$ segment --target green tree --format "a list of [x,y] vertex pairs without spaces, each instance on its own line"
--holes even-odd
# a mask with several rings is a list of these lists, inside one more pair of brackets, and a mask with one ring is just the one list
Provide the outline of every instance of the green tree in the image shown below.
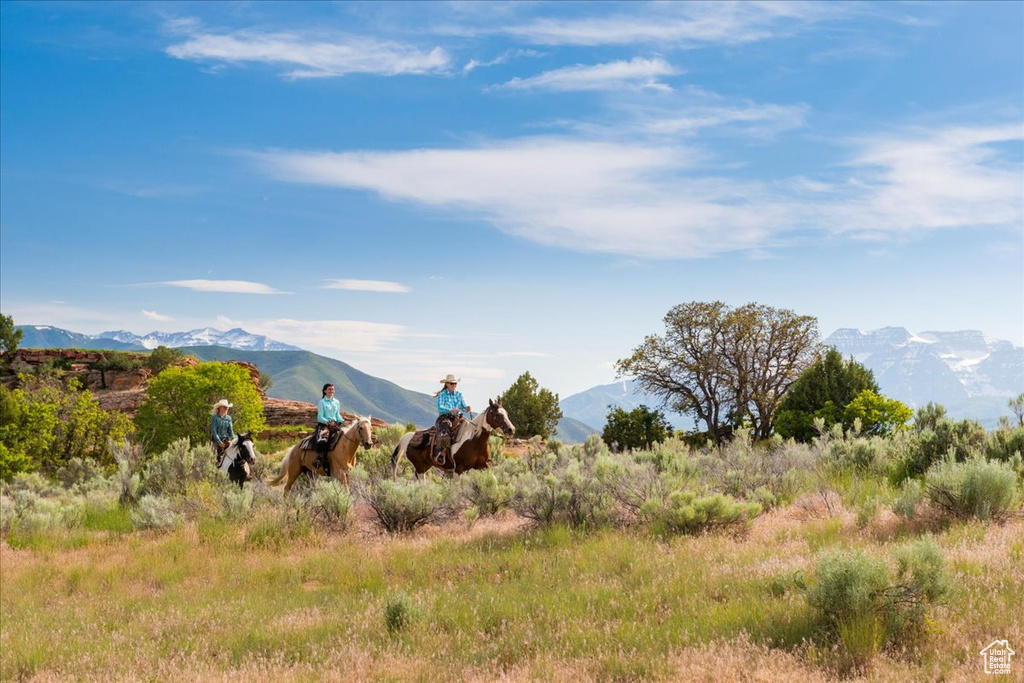
[[644,390],[660,398],[669,409],[692,417],[705,424],[710,439],[720,443],[734,426],[748,422],[757,436],[765,437],[771,433],[779,406],[787,389],[814,359],[818,336],[816,319],[754,303],[733,310],[721,301],[679,304],[664,316],[665,335],[648,335],[630,357],[616,361],[618,376],[634,377]]
[[904,427],[914,414],[912,409],[896,399],[890,399],[869,390],[863,390],[844,409],[844,425],[848,427],[852,426],[855,420],[860,420],[862,434],[884,436]]
[[649,409],[645,404],[628,412],[618,406],[610,407],[606,417],[607,421],[602,434],[603,441],[617,450],[638,449],[649,449],[656,443],[664,442],[673,431],[662,411]]
[[1017,397],[1009,400],[1008,405],[1014,413],[1018,420],[1019,426],[1024,427],[1024,393],[1020,393]]
[[0,469],[0,476],[8,478],[19,471],[33,471],[37,468],[51,475],[74,458],[89,459],[104,465],[113,465],[113,459],[109,449],[109,442],[120,442],[132,433],[132,424],[126,416],[118,412],[102,410],[90,391],[80,389],[79,380],[71,379],[66,385],[52,378],[23,376],[24,388],[12,390],[0,387],[0,442],[3,446]]
[[163,370],[184,358],[185,354],[179,349],[160,345],[151,352],[144,365],[151,371],[153,376],[159,375]]
[[547,439],[554,432],[558,422],[562,417],[558,395],[545,388],[541,388],[529,372],[525,372],[499,397],[517,430],[517,434],[524,437],[539,436],[543,439]]
[[9,366],[10,359],[17,348],[23,335],[23,331],[14,327],[13,317],[0,314],[0,367],[6,372]]
[[799,441],[808,442],[818,435],[814,425],[815,418],[823,419],[827,428],[844,421],[844,408],[862,391],[867,390],[877,394],[880,390],[871,371],[851,358],[846,361],[834,347],[829,347],[826,352],[804,371],[790,387],[780,405],[775,426],[777,433],[786,438],[793,438]]
[[191,367],[170,366],[150,381],[144,402],[135,416],[135,423],[138,434],[151,453],[161,451],[178,438],[189,438],[195,443],[204,443],[209,440],[210,408],[218,400],[224,397],[235,405],[231,412],[236,433],[259,431],[265,426],[262,414],[262,401],[247,369],[238,365],[215,362],[204,362]]

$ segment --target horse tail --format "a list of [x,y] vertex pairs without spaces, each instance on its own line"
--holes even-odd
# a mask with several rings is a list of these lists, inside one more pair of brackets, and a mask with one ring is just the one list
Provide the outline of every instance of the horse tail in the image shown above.
[[281,463],[279,471],[276,477],[267,482],[268,485],[277,485],[284,479],[287,473],[287,467],[295,447],[290,449]]
[[397,478],[398,468],[398,463],[403,454],[405,455],[409,443],[411,442],[412,434],[410,433],[401,437],[392,454],[391,458],[392,478]]

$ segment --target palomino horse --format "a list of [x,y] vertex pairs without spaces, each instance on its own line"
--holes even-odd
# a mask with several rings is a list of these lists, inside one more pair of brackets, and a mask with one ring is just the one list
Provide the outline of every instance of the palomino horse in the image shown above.
[[[335,445],[327,454],[329,460],[331,476],[348,486],[348,473],[356,464],[356,451],[360,444],[367,449],[372,448],[372,427],[370,417],[357,417],[356,421],[342,429]],[[284,489],[287,493],[303,470],[312,472],[314,467],[313,463],[316,457],[316,450],[302,450],[302,441],[291,448],[282,462],[278,475],[267,483],[273,485],[280,483],[287,475],[287,480]]]
[[245,482],[252,479],[252,468],[255,464],[254,444],[249,433],[239,435],[230,441],[229,445],[225,450],[220,464],[219,470],[227,475],[232,482],[238,484],[241,489]]
[[507,435],[514,434],[515,428],[500,400],[496,402],[489,400],[489,407],[471,420],[463,421],[453,439],[447,466],[454,460],[454,466],[445,468],[437,464],[433,459],[431,451],[431,439],[426,429],[404,435],[400,440],[393,453],[391,459],[393,477],[397,475],[399,459],[404,454],[414,466],[417,478],[434,466],[458,474],[471,469],[487,469],[490,464],[490,453],[489,438],[493,429],[500,429]]

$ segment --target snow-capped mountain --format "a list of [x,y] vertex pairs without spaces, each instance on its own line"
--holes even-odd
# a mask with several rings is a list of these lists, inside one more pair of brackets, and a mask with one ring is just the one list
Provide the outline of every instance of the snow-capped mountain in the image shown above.
[[252,334],[240,328],[223,331],[209,327],[183,332],[164,333],[155,331],[143,336],[122,330],[102,332],[94,338],[112,339],[123,343],[137,345],[150,350],[162,345],[171,348],[190,346],[219,346],[241,350],[264,351],[296,351],[300,348],[272,340],[264,336]]
[[[848,328],[838,329],[823,341],[846,356],[851,356],[873,372],[882,394],[916,408],[931,402],[943,405],[954,419],[973,418],[992,429],[997,423],[1000,416],[1009,416],[1008,400],[1024,392],[1024,348],[1015,346],[1011,342],[992,339],[975,330],[913,333],[901,327],[889,327],[867,332]],[[662,410],[659,400],[643,393],[634,381],[623,381],[612,384],[601,385],[560,400],[564,416],[574,418],[596,429],[603,429],[609,404],[629,411],[643,404]],[[666,417],[678,428],[693,428],[693,420],[666,411]]]
[[848,328],[839,329],[823,341],[846,356],[851,356],[873,371],[882,393],[916,407],[932,402],[942,404],[953,417],[974,417],[988,424],[994,423],[1000,415],[1009,415],[1007,400],[1024,391],[1024,348],[1015,346],[1011,342],[992,339],[975,330],[912,333],[904,328],[890,327],[867,332]]

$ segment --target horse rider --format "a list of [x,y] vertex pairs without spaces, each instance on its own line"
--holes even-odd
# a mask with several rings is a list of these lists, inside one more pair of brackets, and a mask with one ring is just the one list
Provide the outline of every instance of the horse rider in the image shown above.
[[221,467],[225,451],[234,437],[232,417],[227,412],[234,406],[226,399],[222,399],[213,405],[210,429],[211,440],[216,458],[216,467]]
[[335,397],[335,386],[331,383],[327,383],[322,388],[322,397],[317,406],[317,425],[314,432],[313,442],[318,456],[314,461],[314,469],[322,468],[329,474],[329,461],[327,454],[331,436],[336,432],[338,427],[343,421],[340,411],[340,403]]
[[445,386],[435,394],[438,413],[436,423],[435,446],[433,456],[435,462],[440,466],[444,465],[446,454],[450,446],[455,427],[461,420],[461,411],[471,412],[471,408],[465,402],[463,396],[456,388],[460,379],[453,374],[448,374],[445,378],[439,381]]

